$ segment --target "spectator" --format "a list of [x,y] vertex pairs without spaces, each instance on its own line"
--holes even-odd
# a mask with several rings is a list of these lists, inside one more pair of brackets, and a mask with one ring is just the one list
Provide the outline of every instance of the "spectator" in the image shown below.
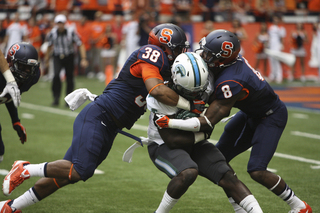
[[270,18],[270,16],[272,9],[269,0],[255,0],[253,4],[253,13],[255,17],[256,22],[268,22]]
[[310,12],[319,14],[320,10],[320,0],[311,0],[309,1],[308,2],[308,9]]
[[249,0],[232,0],[233,14],[233,19],[237,19],[241,21],[240,22],[244,24],[245,23],[247,22],[247,14],[250,9],[250,5]]
[[160,22],[164,23],[162,22],[168,22],[172,20],[173,16],[173,1],[175,0],[160,0],[160,18],[159,16]]
[[61,92],[61,84],[60,73],[62,68],[65,68],[67,84],[66,91],[66,95],[70,93],[74,90],[74,53],[74,44],[76,44],[79,48],[81,56],[81,66],[86,67],[88,63],[86,56],[85,48],[78,35],[72,28],[66,28],[65,24],[67,21],[65,15],[60,14],[55,17],[54,21],[57,26],[52,29],[47,36],[48,48],[45,59],[46,65],[49,61],[49,59],[51,52],[53,57],[54,65],[54,75],[53,79],[52,84],[53,101],[52,106],[58,106],[60,98]]
[[143,46],[148,44],[149,33],[153,27],[151,26],[150,21],[150,15],[147,13],[145,13],[141,15],[139,19],[139,25],[138,34],[140,38],[138,44],[139,42],[139,46]]
[[128,58],[134,50],[135,51],[139,46],[139,44],[138,44],[140,37],[139,38],[138,32],[139,26],[138,19],[136,16],[136,14],[135,13],[133,19],[123,26],[122,31],[123,37],[124,35],[124,40],[126,52],[126,57],[124,58]]
[[40,51],[40,47],[42,43],[42,41],[41,32],[39,28],[36,24],[36,21],[34,17],[32,17],[28,19],[28,24],[27,28],[28,32],[28,35],[27,35],[29,43],[36,49],[39,54]]
[[317,48],[318,68],[319,72],[318,70],[318,79],[320,82],[320,21],[319,21],[316,26],[315,30],[317,37]]
[[200,33],[201,37],[201,38],[205,37],[211,32],[215,29],[214,26],[213,21],[209,20],[205,21],[204,25]]
[[273,14],[271,15],[275,15],[281,17],[287,12],[286,3],[286,1],[284,0],[274,0],[273,3],[272,12]]
[[46,0],[27,0],[28,5],[32,8],[31,9],[32,16],[36,17],[36,15],[41,14],[43,14],[45,11],[48,5],[48,1]]
[[73,5],[73,1],[69,0],[70,1],[62,0],[51,0],[50,3],[50,10],[52,10],[54,12],[61,12],[66,10],[69,11],[71,10]]
[[91,47],[91,54],[92,60],[90,64],[88,76],[89,78],[93,77],[98,73],[103,71],[103,68],[101,62],[101,56],[100,58],[102,46],[98,43],[101,38],[102,37],[105,30],[106,24],[106,23],[102,21],[102,17],[103,13],[102,11],[97,11],[95,14],[95,18],[93,22],[91,22],[90,26],[90,39],[89,39]]
[[[240,44],[245,40],[249,37],[248,36],[246,30],[243,28],[239,19],[233,19],[232,24],[232,26],[230,30],[229,31],[234,33],[238,38],[240,42]],[[241,47],[240,54],[244,55],[244,50],[242,45]]]
[[116,52],[114,48],[115,40],[116,40],[116,36],[112,30],[112,26],[111,25],[107,25],[105,29],[105,31],[102,37],[99,41],[99,43],[102,48],[101,53],[102,67],[105,68],[105,74],[100,75],[100,78],[98,75],[99,80],[106,80],[106,85],[113,79],[114,75],[114,69],[113,65]]
[[182,24],[187,24],[191,22],[190,16],[191,18],[191,12],[193,5],[193,1],[191,0],[174,0],[173,5],[174,12],[174,16],[178,16],[182,20]]
[[[283,43],[283,39],[286,35],[286,31],[284,27],[280,26],[279,26],[281,18],[277,16],[273,16],[273,20],[272,25],[268,28],[269,40],[269,49],[280,52],[284,49]],[[270,73],[269,78],[270,82],[274,81],[274,79],[276,83],[281,83],[283,79],[283,73],[281,63],[276,59],[272,57],[269,57],[270,67]]]
[[17,42],[25,41],[27,37],[27,26],[24,24],[20,23],[19,13],[15,13],[14,16],[13,21],[8,27],[6,31],[6,35],[4,41],[4,42],[6,45],[6,51],[4,52],[8,52],[8,50],[11,46],[13,44]]
[[267,23],[263,22],[262,22],[260,26],[260,32],[258,33],[257,34],[254,41],[252,49],[256,53],[256,57],[255,70],[258,70],[261,61],[263,64],[263,72],[261,69],[260,72],[264,77],[267,76],[267,61],[268,57],[264,51],[264,47],[268,47],[269,38],[268,29]]
[[220,0],[200,0],[198,4],[202,12],[202,18],[203,22],[207,21],[208,20],[214,21],[215,15],[214,8],[218,5],[219,1]]
[[230,0],[220,0],[219,3],[219,12],[223,19],[223,21],[231,21],[232,19],[233,15],[232,12],[233,14],[232,8],[233,10],[232,1]]
[[[81,20],[77,25],[77,31],[80,36],[81,40],[85,47],[88,61],[91,61],[92,59],[91,55],[90,54],[91,45],[89,40],[90,38],[90,33],[87,32],[90,32],[90,24],[85,16],[82,16]],[[81,58],[80,54],[79,56],[78,54],[78,65],[77,63],[78,69],[78,74],[81,75],[85,75],[89,73],[88,67],[85,68],[80,66]]]
[[[311,54],[310,59],[308,63],[309,67],[316,68],[318,67],[320,63],[319,62],[320,60],[318,58],[318,41],[317,34],[318,24],[320,24],[320,22],[318,23],[314,23],[312,27],[313,32],[312,36],[312,40],[311,44],[310,49]],[[320,75],[319,76],[320,78]]]
[[121,66],[118,66],[118,62],[121,48],[122,34],[123,20],[123,16],[121,15],[114,15],[113,19],[115,20],[113,21],[112,22],[112,26],[113,30],[112,30],[115,34],[116,38],[115,42],[115,46],[114,48],[116,52],[116,53],[113,66],[114,66],[114,73],[118,73],[118,71],[120,71]]
[[301,70],[301,74],[300,79],[303,83],[305,80],[305,66],[306,52],[304,46],[304,44],[308,42],[308,37],[306,32],[302,23],[298,23],[296,24],[296,28],[291,34],[291,38],[292,44],[291,53],[295,55],[296,56],[296,60],[294,65],[292,68],[293,73],[293,77],[296,79],[298,79],[297,69],[296,64],[297,66],[298,61],[300,61]]

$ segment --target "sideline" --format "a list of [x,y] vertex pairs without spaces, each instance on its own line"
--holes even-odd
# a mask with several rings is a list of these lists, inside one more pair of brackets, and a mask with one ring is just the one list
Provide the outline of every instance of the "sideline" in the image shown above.
[[[38,105],[22,102],[21,101],[20,107],[24,108],[46,112],[54,114],[63,115],[72,117],[76,117],[79,113],[70,111],[70,110],[57,109],[55,108]],[[310,168],[315,169],[320,169],[320,161],[291,155],[275,152],[274,156],[286,159],[308,163],[312,164],[316,164],[315,165],[311,165]],[[294,135],[300,136],[307,137],[320,140],[320,135],[318,135],[296,131],[292,131],[291,134]],[[144,131],[147,131],[148,127],[143,125],[138,124],[134,124],[133,129]],[[210,139],[209,141],[215,144],[218,141]]]

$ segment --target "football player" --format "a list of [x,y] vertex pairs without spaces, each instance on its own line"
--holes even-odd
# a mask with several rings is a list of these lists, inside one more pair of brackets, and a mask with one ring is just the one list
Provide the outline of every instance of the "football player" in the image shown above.
[[[267,166],[275,152],[280,138],[287,122],[287,109],[285,105],[271,87],[265,80],[258,71],[254,70],[245,58],[238,54],[240,50],[240,44],[238,38],[231,32],[224,30],[215,30],[200,41],[201,56],[206,62],[210,70],[214,75],[214,87],[213,100],[206,111],[204,117],[192,118],[186,120],[170,119],[166,116],[161,117],[157,123],[160,128],[176,128],[188,131],[203,131],[212,130],[214,126],[223,118],[230,114],[230,110],[234,107],[240,110],[229,122],[225,127],[225,130],[216,146],[223,154],[228,162],[236,156],[252,147],[250,158],[247,167],[247,171],[250,175],[252,179],[261,184],[285,201],[291,208],[290,213],[299,213],[312,212],[311,207],[305,202],[299,199],[281,177],[267,170]],[[229,199],[231,203],[238,208],[233,199]],[[240,210],[238,212],[246,212]]]
[[9,68],[9,67],[2,51],[0,49],[0,69],[3,77],[5,78],[6,82],[5,82],[0,85],[5,85],[5,87],[3,89],[1,95],[0,93],[0,98],[4,97],[6,94],[10,94],[11,97],[16,108],[17,107],[18,107],[20,103],[21,96],[20,95],[20,91],[13,75]]
[[149,94],[161,102],[187,110],[199,113],[204,109],[204,105],[197,102],[189,101],[179,95],[171,89],[163,84],[163,77],[171,75],[170,66],[179,54],[186,51],[189,47],[184,31],[178,26],[171,24],[161,24],[152,29],[149,35],[149,44],[144,46],[133,52],[127,60],[120,72],[118,78],[112,80],[107,86],[101,95],[95,98],[94,102],[89,103],[79,114],[75,120],[73,128],[73,137],[72,144],[66,153],[63,159],[47,163],[35,164],[31,164],[27,161],[16,161],[13,166],[10,172],[5,178],[3,184],[3,194],[10,195],[13,190],[26,179],[35,176],[43,177],[35,183],[36,184],[24,194],[17,199],[4,201],[0,203],[0,207],[1,211],[5,209],[9,212],[22,209],[39,201],[53,193],[60,188],[67,185],[81,180],[85,181],[93,175],[95,170],[107,156],[111,148],[118,131],[124,128],[130,129],[139,117],[145,113],[146,109],[146,96]]
[[[38,60],[38,54],[35,48],[30,44],[22,42],[19,42],[14,44],[9,48],[6,59],[9,67],[13,75],[19,89],[21,93],[28,91],[32,86],[38,82],[40,75],[39,65]],[[6,94],[6,95],[0,98],[0,104],[5,104],[10,115],[14,130],[15,130],[20,138],[21,143],[24,144],[27,140],[27,136],[26,131],[24,127],[20,122],[18,115],[18,111],[13,102],[12,96],[10,94]],[[0,162],[2,161],[5,149],[4,144],[2,140],[1,133],[1,124],[0,126]],[[4,76],[0,74],[0,91],[4,90],[6,81]]]
[[[157,117],[165,115],[172,118],[179,117],[197,116],[187,111],[160,103],[149,95],[147,99],[147,104],[150,114],[148,133],[149,140],[148,149],[150,157],[153,162],[158,169],[168,175],[171,179],[164,194],[156,213],[168,213],[196,179],[198,174],[204,177],[223,188],[226,193],[230,195],[237,203],[247,211],[251,213],[261,213],[262,211],[257,201],[248,189],[234,174],[232,170],[228,165],[225,158],[219,150],[211,143],[206,140],[210,137],[212,129],[207,132],[195,132],[164,128],[158,130],[153,121],[155,114],[157,119]],[[210,85],[207,90],[208,82],[208,78],[213,79],[211,74],[209,78],[209,72],[206,64],[198,54],[194,53],[183,53],[178,56],[172,67],[173,88],[177,93],[190,100],[205,98],[209,96],[204,94],[205,89],[210,94],[212,91]],[[181,141],[189,144],[177,149]]]

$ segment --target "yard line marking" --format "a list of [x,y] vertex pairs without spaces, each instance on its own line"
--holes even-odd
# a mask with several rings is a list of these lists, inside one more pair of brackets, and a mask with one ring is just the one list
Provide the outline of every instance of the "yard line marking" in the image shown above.
[[38,105],[22,102],[21,101],[20,107],[21,107],[29,109],[36,110],[40,111],[47,112],[55,114],[64,115],[72,117],[76,117],[78,114],[77,112],[73,112],[69,110],[56,109],[56,108],[49,107]]
[[291,115],[295,118],[302,119],[308,119],[309,117],[309,115],[305,114],[298,113],[294,113]]
[[316,139],[320,139],[320,135],[319,135],[308,133],[297,131],[291,131],[291,134],[294,135],[304,137]]
[[[75,117],[79,114],[76,112],[72,112],[68,110],[56,109],[55,108],[38,105],[31,104],[29,103],[21,102],[20,107],[46,112],[52,113],[55,114],[64,115],[72,117]],[[305,158],[286,154],[279,153],[275,152],[274,156],[276,156],[282,158],[303,162],[307,163],[316,164],[315,166],[311,166],[311,168],[318,169],[320,168],[320,161]],[[320,135],[318,135],[296,131],[292,131],[291,134],[299,136],[308,137],[318,139],[320,139]],[[148,127],[143,125],[138,124],[134,124],[133,129],[144,131],[147,131]],[[218,141],[210,139],[209,141],[215,143]],[[251,149],[247,150],[250,151]]]

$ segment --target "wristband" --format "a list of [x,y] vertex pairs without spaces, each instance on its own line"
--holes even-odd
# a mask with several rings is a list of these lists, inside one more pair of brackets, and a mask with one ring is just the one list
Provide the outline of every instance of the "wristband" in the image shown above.
[[207,123],[211,128],[212,130],[213,128],[213,127],[210,121],[209,120],[206,116],[203,116],[205,119]]
[[185,120],[179,119],[170,119],[168,125],[169,128],[178,129],[186,131],[199,132],[201,126],[200,121],[197,117],[193,117]]
[[176,107],[181,108],[179,109],[183,109],[189,111],[190,111],[190,102],[181,96],[179,95],[178,103],[177,103]]
[[205,138],[205,133],[203,132],[196,132],[194,133],[195,143],[194,141],[195,144],[199,142],[204,140]]
[[14,76],[13,76],[11,71],[9,69],[7,70],[3,73],[4,78],[6,79],[7,83],[11,82],[15,82],[15,80]]

